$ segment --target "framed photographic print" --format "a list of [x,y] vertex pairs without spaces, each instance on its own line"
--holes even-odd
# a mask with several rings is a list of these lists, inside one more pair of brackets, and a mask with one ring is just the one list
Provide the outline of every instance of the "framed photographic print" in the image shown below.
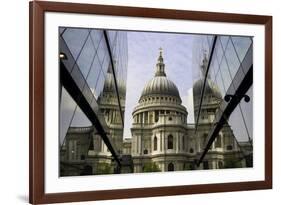
[[30,203],[48,203],[158,196],[263,189],[271,189],[272,183],[272,16],[267,16],[161,9],[34,1],[30,5]]

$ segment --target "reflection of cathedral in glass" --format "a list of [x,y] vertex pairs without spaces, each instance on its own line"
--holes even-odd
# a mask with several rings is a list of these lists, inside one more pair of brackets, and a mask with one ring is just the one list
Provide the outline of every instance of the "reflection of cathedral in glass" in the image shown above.
[[[84,126],[78,126],[72,123],[68,128],[65,139],[61,145],[60,154],[60,176],[66,176],[100,174],[127,173],[192,170],[199,169],[216,169],[229,168],[252,167],[252,146],[251,141],[241,142],[237,140],[237,129],[233,126],[232,116],[227,116],[222,126],[216,134],[215,138],[199,166],[198,162],[210,139],[210,133],[216,127],[218,114],[223,112],[221,106],[224,102],[224,97],[227,92],[222,90],[222,84],[218,82],[218,78],[213,78],[211,69],[208,73],[208,66],[212,67],[214,63],[208,64],[208,58],[206,52],[203,53],[198,65],[201,78],[195,80],[193,86],[193,107],[195,119],[195,124],[187,124],[188,114],[187,110],[183,103],[176,82],[171,81],[165,70],[170,68],[165,68],[163,53],[161,48],[156,64],[154,75],[145,85],[139,98],[138,103],[132,113],[133,122],[131,126],[131,138],[123,138],[126,89],[127,55],[126,34],[121,32],[110,31],[103,34],[99,44],[108,38],[113,52],[108,54],[105,46],[92,46],[97,49],[97,61],[101,55],[99,49],[104,49],[108,63],[100,63],[104,79],[99,86],[96,78],[95,87],[99,87],[100,92],[95,92],[90,104],[96,103],[93,108],[96,118]],[[79,99],[74,112],[80,111]],[[90,88],[93,80],[86,78]],[[239,105],[239,109],[243,109],[244,104]],[[68,93],[63,89],[63,96]],[[112,150],[117,154],[114,158]],[[92,72],[97,72],[95,67]],[[237,109],[233,112],[237,115]],[[90,32],[99,32],[94,30]]]

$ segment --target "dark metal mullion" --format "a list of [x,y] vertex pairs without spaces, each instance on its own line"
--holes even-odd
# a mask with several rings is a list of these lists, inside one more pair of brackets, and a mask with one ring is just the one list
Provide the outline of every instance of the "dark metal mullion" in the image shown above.
[[207,67],[205,75],[204,80],[203,86],[201,91],[201,95],[199,107],[197,118],[197,121],[195,127],[196,125],[195,130],[195,134],[197,131],[198,125],[201,109],[203,98],[204,93],[207,79],[210,66],[214,51],[217,39],[217,35],[216,34],[213,41],[212,50],[211,48],[211,53],[210,53]]
[[122,110],[121,105],[119,92],[117,82],[115,70],[115,67],[112,54],[111,51],[111,50],[108,38],[106,30],[103,31],[106,43],[107,48],[109,53],[110,60],[112,68],[113,77],[114,77],[115,88],[117,96],[117,97],[119,108],[122,124],[123,128],[124,126],[124,122]]

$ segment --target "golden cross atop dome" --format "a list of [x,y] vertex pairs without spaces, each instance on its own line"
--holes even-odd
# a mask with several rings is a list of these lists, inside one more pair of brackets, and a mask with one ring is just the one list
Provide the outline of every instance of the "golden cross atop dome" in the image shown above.
[[159,48],[160,54],[161,57],[162,55],[163,50],[162,47]]

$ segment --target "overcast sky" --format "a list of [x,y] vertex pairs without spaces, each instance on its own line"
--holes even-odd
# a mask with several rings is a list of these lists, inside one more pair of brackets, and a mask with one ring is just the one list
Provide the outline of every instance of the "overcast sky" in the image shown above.
[[125,118],[125,124],[124,137],[131,137],[130,129],[132,125],[132,111],[137,104],[141,94],[142,90],[147,82],[152,79],[154,75],[160,47],[163,49],[163,55],[167,77],[175,83],[179,90],[183,104],[189,111],[188,122],[193,122],[193,113],[192,82],[192,51],[194,35],[180,34],[155,33],[147,32],[128,32],[128,53],[129,51],[128,62],[127,91],[126,95]]

